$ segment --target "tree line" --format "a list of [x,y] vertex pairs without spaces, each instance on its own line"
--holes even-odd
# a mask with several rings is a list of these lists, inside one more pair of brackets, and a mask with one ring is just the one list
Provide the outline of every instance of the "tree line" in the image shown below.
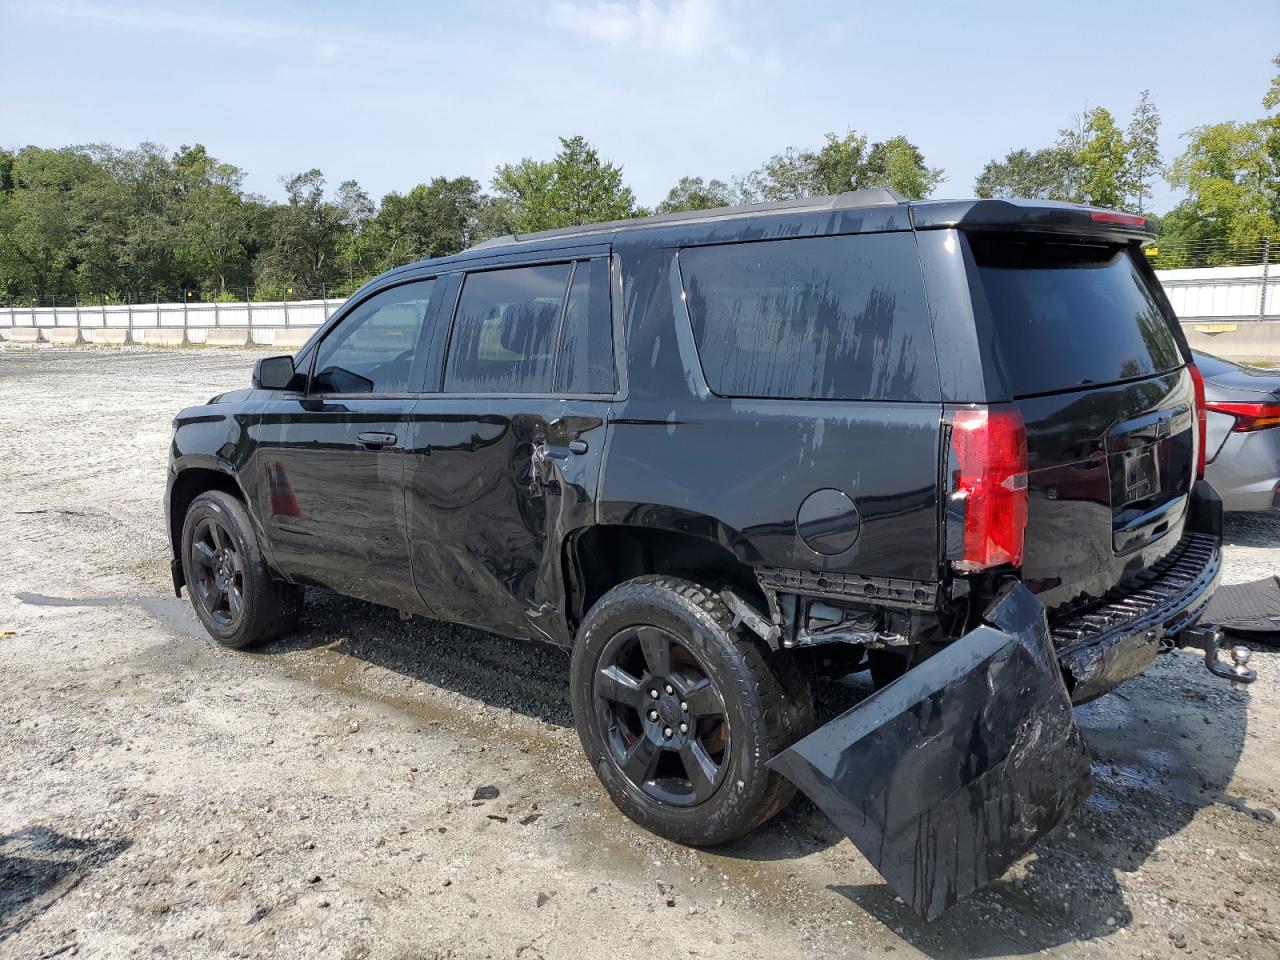
[[[348,294],[375,274],[421,258],[449,255],[490,237],[632,217],[885,186],[913,199],[929,197],[945,177],[905,134],[877,141],[849,129],[810,148],[789,147],[746,173],[728,179],[683,176],[653,210],[639,206],[619,167],[581,136],[562,138],[555,156],[499,165],[486,185],[469,176],[438,177],[375,201],[353,180],[330,187],[318,168],[282,179],[285,199],[272,201],[244,190],[244,170],[214,157],[199,143],[171,153],[151,142],[127,150],[108,145],[0,150],[0,293],[9,300],[142,299],[185,291],[192,298],[234,300]],[[1280,72],[1262,97],[1263,115],[1251,121],[1226,121],[1189,130],[1184,151],[1167,165],[1159,151],[1160,113],[1146,90],[1125,127],[1102,105],[1081,112],[1045,147],[1017,149],[987,163],[973,187],[978,196],[1066,200],[1142,213],[1161,223],[1163,248],[1200,251],[1199,260],[1210,264],[1280,233]],[[1162,177],[1187,197],[1160,217],[1150,209],[1154,186]]]

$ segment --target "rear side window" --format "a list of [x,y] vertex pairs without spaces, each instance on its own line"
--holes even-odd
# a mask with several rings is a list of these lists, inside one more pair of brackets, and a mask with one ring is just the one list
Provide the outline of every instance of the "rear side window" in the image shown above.
[[905,233],[810,238],[685,248],[679,254],[681,276],[704,374],[711,389],[721,396],[773,398],[936,400],[939,393],[937,369],[922,282],[913,236]]
[[451,392],[509,393],[547,393],[552,391],[558,330],[572,264],[565,263],[488,271],[466,276],[453,326],[446,369],[445,390]]
[[1175,369],[1183,362],[1176,342],[1146,280],[1127,249],[1109,245],[998,237],[970,237],[980,284],[990,310],[1004,365],[1015,396],[1052,392],[1143,377]]
[[558,352],[557,391],[570,394],[593,393],[612,393],[615,389],[615,378],[609,296],[609,269],[607,259],[576,262],[565,313]]

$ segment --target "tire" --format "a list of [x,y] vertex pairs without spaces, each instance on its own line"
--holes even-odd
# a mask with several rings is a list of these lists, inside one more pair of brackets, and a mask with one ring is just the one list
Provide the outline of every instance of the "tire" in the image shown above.
[[[772,652],[763,641],[733,627],[734,617],[716,593],[694,582],[674,577],[643,576],[614,587],[591,608],[578,632],[571,663],[571,697],[577,730],[584,749],[606,791],[625,815],[659,836],[691,847],[721,844],[742,836],[784,808],[795,793],[792,784],[765,768],[771,758],[813,728],[813,691],[792,657]],[[660,664],[665,643],[670,665],[664,675]],[[655,744],[658,759],[647,756]]]
[[245,649],[294,630],[301,612],[302,589],[271,577],[246,509],[240,501],[224,491],[211,491],[198,495],[191,504],[184,520],[181,544],[184,576],[193,608],[210,635],[221,644],[232,649]]

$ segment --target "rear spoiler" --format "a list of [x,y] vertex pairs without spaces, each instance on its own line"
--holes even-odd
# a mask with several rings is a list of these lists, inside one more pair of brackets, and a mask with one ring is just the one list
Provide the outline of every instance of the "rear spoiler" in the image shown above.
[[916,202],[910,205],[912,224],[916,230],[956,228],[970,230],[1024,231],[1096,238],[1126,242],[1138,242],[1154,238],[1156,228],[1144,217],[1117,211],[1052,201],[976,199],[970,200]]

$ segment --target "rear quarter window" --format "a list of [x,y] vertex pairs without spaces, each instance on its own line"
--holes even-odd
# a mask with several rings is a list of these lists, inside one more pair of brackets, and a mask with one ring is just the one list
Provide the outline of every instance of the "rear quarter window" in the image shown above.
[[1145,276],[1139,271],[1128,247],[994,236],[971,238],[979,285],[992,319],[1004,367],[1015,396],[1054,392],[1145,377],[1175,369],[1183,362],[1178,346]]
[[937,401],[939,394],[937,365],[914,237],[906,232],[781,240],[683,248],[679,254],[680,271],[695,340],[708,386],[720,396],[765,398]]

